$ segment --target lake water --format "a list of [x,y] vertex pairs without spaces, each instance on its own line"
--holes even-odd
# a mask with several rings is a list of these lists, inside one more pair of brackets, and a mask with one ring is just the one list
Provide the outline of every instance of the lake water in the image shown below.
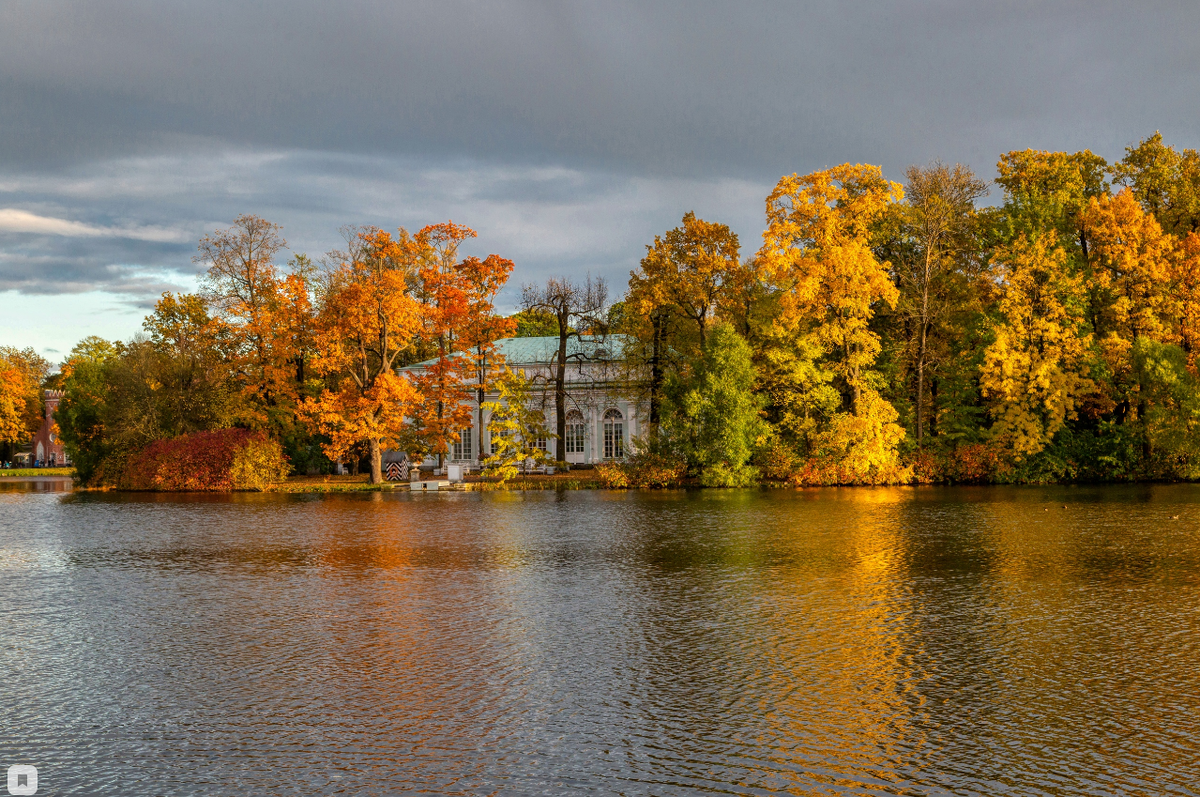
[[80,494],[46,483],[0,483],[0,763],[38,766],[41,794],[627,794],[1200,795],[1200,486],[885,489],[634,493],[606,492],[303,496],[254,495],[190,496]]

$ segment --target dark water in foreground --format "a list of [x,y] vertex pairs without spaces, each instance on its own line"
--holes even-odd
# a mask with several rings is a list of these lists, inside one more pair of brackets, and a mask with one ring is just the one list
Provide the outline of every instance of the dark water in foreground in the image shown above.
[[68,494],[43,485],[0,485],[0,765],[37,765],[43,794],[839,794],[1200,794],[1200,487],[884,489],[764,493],[750,492],[163,497]]

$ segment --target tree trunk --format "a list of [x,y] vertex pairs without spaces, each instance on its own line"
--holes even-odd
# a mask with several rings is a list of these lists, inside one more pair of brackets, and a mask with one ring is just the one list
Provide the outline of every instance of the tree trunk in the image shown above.
[[920,335],[918,359],[918,377],[916,411],[917,441],[918,447],[922,446],[924,434],[924,376],[927,354],[927,342],[929,322],[929,295],[932,270],[932,252],[928,248],[925,255],[925,263],[922,284],[922,298],[920,324]]
[[382,475],[381,448],[379,438],[372,438],[369,442],[370,474],[370,484],[381,484],[383,480]]
[[565,430],[566,426],[566,402],[565,373],[567,358],[568,328],[569,318],[564,315],[559,315],[559,343],[557,355],[557,364],[555,376],[555,395],[556,433],[558,437],[556,444],[556,459],[560,462],[566,462]]
[[476,460],[481,466],[484,458],[482,449],[484,433],[483,412],[483,406],[485,399],[486,371],[487,363],[481,346],[477,349],[479,356],[479,378],[477,398],[477,408],[478,430],[477,438],[474,442],[478,447],[476,454]]
[[664,378],[662,363],[662,346],[665,336],[665,320],[661,313],[656,313],[651,318],[652,332],[651,376],[649,390],[649,423],[652,434],[656,433],[660,420],[661,389]]
[[1148,405],[1145,399],[1141,399],[1138,403],[1138,418],[1142,433],[1142,454],[1144,463],[1148,465],[1153,453],[1147,422]]
[[[438,426],[443,438],[443,445],[448,444],[448,438],[445,434],[444,428],[441,422],[443,418],[444,408],[443,402],[439,400],[437,407]],[[440,469],[444,468],[443,452],[437,451],[437,467]]]
[[930,380],[931,396],[930,411],[928,420],[929,436],[936,437],[938,433],[937,426],[938,386],[938,381],[936,377]]
[[918,448],[922,445],[924,434],[924,400],[925,364],[927,338],[924,324],[922,324],[917,367],[917,390],[916,413],[916,432]]

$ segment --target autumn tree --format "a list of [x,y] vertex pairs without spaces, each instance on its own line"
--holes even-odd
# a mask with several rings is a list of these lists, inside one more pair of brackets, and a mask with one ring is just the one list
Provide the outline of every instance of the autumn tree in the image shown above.
[[[448,222],[425,227],[410,239],[403,230],[399,238],[415,267],[411,293],[421,305],[419,336],[421,352],[432,359],[412,376],[420,397],[414,409],[413,425],[420,448],[443,458],[464,427],[472,425],[470,401],[485,392],[491,374],[497,367],[496,342],[516,330],[516,322],[494,314],[494,299],[513,269],[513,262],[494,253],[481,260],[475,256],[459,258],[459,246],[476,236],[476,232],[465,226]],[[482,427],[482,407],[479,420]]]
[[75,466],[81,484],[114,484],[128,458],[155,441],[232,426],[238,417],[238,387],[224,366],[228,328],[208,315],[205,302],[197,295],[164,294],[143,324],[143,332],[126,343],[112,343],[96,337],[85,338],[74,348],[62,366],[64,396],[55,414],[62,441]]
[[631,276],[629,292],[620,307],[620,312],[609,320],[615,320],[614,331],[623,335],[622,360],[628,373],[625,381],[630,387],[633,398],[646,400],[648,408],[649,442],[652,446],[660,423],[665,381],[669,373],[682,369],[692,352],[670,344],[681,336],[677,333],[684,320],[669,305],[662,302],[650,286],[645,283],[635,283]]
[[1088,150],[1071,153],[1024,150],[1004,153],[997,164],[999,175],[995,182],[1005,190],[1004,212],[999,218],[1007,228],[1006,242],[1012,243],[1020,234],[1032,235],[1051,230],[1057,234],[1058,246],[1071,257],[1075,246],[1086,260],[1088,253],[1088,229],[1083,217],[1091,199],[1107,195],[1109,191],[1108,166],[1106,160]]
[[382,483],[382,450],[399,446],[406,432],[405,418],[413,413],[420,397],[411,381],[396,373],[396,363],[421,328],[421,307],[408,293],[402,265],[407,255],[401,244],[384,231],[361,231],[349,257],[330,272],[315,325],[316,354],[312,365],[327,381],[319,396],[306,399],[303,409],[313,425],[330,439],[324,450],[332,458],[344,457],[356,444],[365,446],[370,460],[370,483]]
[[42,421],[42,384],[51,369],[49,363],[32,348],[19,349],[6,346],[0,348],[0,444],[3,448],[5,461],[11,460],[14,448],[29,439],[38,429]]
[[1193,232],[1186,235],[1178,244],[1169,262],[1170,276],[1170,299],[1169,306],[1173,331],[1172,339],[1178,340],[1187,360],[1188,366],[1194,373],[1200,371],[1197,360],[1200,356],[1200,233]]
[[523,372],[506,369],[496,381],[499,394],[498,399],[483,406],[491,413],[487,427],[492,445],[492,453],[481,461],[488,472],[499,476],[502,482],[516,476],[521,463],[545,464],[552,459],[544,447],[546,441],[553,438],[547,427],[544,411],[533,402],[530,381]]
[[766,201],[768,225],[758,260],[767,277],[784,293],[783,311],[793,325],[811,324],[815,336],[828,353],[839,355],[833,367],[840,376],[855,405],[866,385],[864,370],[870,368],[880,350],[879,336],[868,327],[878,303],[894,306],[900,294],[888,275],[888,264],[879,262],[871,248],[872,227],[903,194],[901,185],[883,179],[879,167],[847,164],[802,177],[793,175],[782,178]]
[[621,330],[631,337],[623,355],[633,367],[648,372],[646,387],[651,433],[658,426],[663,384],[667,372],[698,360],[704,350],[709,328],[721,317],[724,306],[738,305],[741,297],[749,293],[750,271],[740,263],[738,238],[727,225],[705,221],[689,211],[678,226],[655,238],[638,266],[630,275],[626,312],[628,320]]
[[944,342],[957,331],[948,323],[950,315],[970,304],[971,289],[981,269],[975,229],[975,201],[987,194],[986,184],[960,163],[951,168],[939,162],[925,168],[913,166],[908,169],[905,202],[897,207],[903,245],[894,260],[894,267],[901,293],[900,311],[907,319],[908,344],[915,371],[915,429],[917,445],[921,445],[926,433],[927,385],[930,370],[936,368],[947,354]]
[[234,424],[238,414],[236,386],[225,366],[227,349],[232,345],[229,327],[209,315],[205,301],[199,295],[164,293],[142,325],[149,339],[137,345],[147,346],[147,355],[153,357],[154,414],[157,419],[157,436],[168,438],[192,432],[225,428]]
[[252,426],[270,428],[275,434],[288,434],[295,423],[306,376],[304,368],[311,353],[311,298],[308,280],[314,268],[303,255],[293,259],[291,273],[285,273],[274,260],[286,246],[280,226],[253,215],[238,215],[232,227],[206,235],[200,241],[195,261],[208,266],[200,292],[215,317],[228,326],[232,337],[227,360],[241,386],[244,402],[242,422]]
[[723,299],[732,299],[744,286],[745,278],[739,257],[738,237],[727,225],[703,221],[688,211],[680,225],[655,238],[641,261],[639,269],[630,274],[630,292],[643,294],[658,305],[668,307],[695,325],[700,350],[704,349],[708,330]]
[[1113,175],[1119,183],[1131,189],[1134,197],[1148,213],[1152,214],[1166,232],[1181,236],[1200,231],[1200,153],[1193,149],[1186,149],[1181,153],[1163,143],[1161,133],[1157,132],[1136,146],[1127,148],[1125,157],[1112,167]]
[[729,323],[722,323],[715,327],[707,339],[703,355],[690,378],[673,377],[668,386],[664,433],[675,449],[699,472],[702,485],[723,487],[745,486],[757,479],[758,471],[748,463],[756,447],[766,435],[767,429],[760,415],[763,398],[754,392],[755,376],[750,347]]
[[550,378],[554,387],[556,422],[556,460],[562,462],[566,460],[565,448],[567,403],[566,374],[569,361],[581,361],[589,355],[584,351],[570,352],[569,342],[587,333],[606,329],[607,284],[600,278],[593,279],[589,274],[581,284],[566,277],[551,278],[543,285],[524,285],[522,296],[523,310],[548,314],[553,317],[556,325],[558,342],[554,360],[550,365]]
[[[805,176],[784,176],[767,199],[767,228],[757,262],[765,279],[779,292],[779,314],[776,323],[791,336],[807,337],[819,353],[821,364],[835,374],[847,410],[828,420],[831,425],[866,437],[865,449],[883,451],[884,461],[872,461],[867,469],[889,471],[898,455],[895,444],[905,433],[895,422],[895,409],[877,393],[881,381],[871,369],[881,349],[880,336],[869,327],[879,305],[894,307],[900,295],[889,274],[890,264],[879,261],[872,247],[874,233],[893,205],[903,197],[902,186],[884,179],[878,166],[847,164]],[[838,419],[846,413],[860,420],[854,425]]]
[[980,377],[983,395],[992,402],[993,432],[1018,461],[1041,451],[1075,413],[1077,401],[1094,387],[1083,371],[1090,338],[1085,318],[1086,294],[1083,278],[1072,267],[1067,253],[1057,245],[1057,235],[1051,230],[1031,238],[1022,234],[1014,243],[998,250],[994,257],[1001,288],[994,342],[987,349]]

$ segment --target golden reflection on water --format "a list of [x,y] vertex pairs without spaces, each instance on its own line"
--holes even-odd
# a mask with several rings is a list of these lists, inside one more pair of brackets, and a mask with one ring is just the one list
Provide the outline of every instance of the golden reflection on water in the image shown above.
[[[19,712],[0,718],[0,739],[27,726],[55,728],[60,705],[99,726],[76,753],[60,739],[44,742],[72,772],[83,773],[99,758],[136,761],[153,783],[164,760],[177,771],[203,771],[233,756],[264,763],[247,782],[251,791],[271,792],[286,773],[315,792],[556,793],[578,788],[634,794],[751,793],[1121,793],[1152,782],[1171,794],[1200,774],[1196,596],[1200,557],[1195,496],[1186,490],[875,489],[838,491],[285,497],[24,496],[22,534],[0,538],[0,597],[39,651],[20,660],[0,643],[0,670]],[[150,720],[180,722],[187,732],[159,733]],[[338,780],[312,761],[339,761]]]
[[[870,771],[887,783],[897,763],[912,756],[923,745],[922,732],[914,725],[913,714],[925,701],[913,687],[918,679],[908,647],[912,635],[907,616],[912,602],[903,585],[907,555],[907,538],[892,509],[911,498],[911,491],[881,489],[839,493],[836,507],[829,510],[824,534],[814,536],[811,528],[791,528],[791,541],[806,547],[817,543],[822,559],[844,558],[845,566],[836,576],[838,592],[846,597],[844,613],[817,626],[797,611],[788,617],[793,633],[783,637],[788,647],[780,658],[792,664],[788,674],[792,686],[776,713],[783,726],[779,729],[812,763],[829,758],[829,751],[838,750],[837,764],[826,768],[825,784],[843,788],[859,783],[862,773]],[[835,731],[814,731],[814,723],[830,715],[839,717]],[[797,786],[793,793],[811,793]]]

